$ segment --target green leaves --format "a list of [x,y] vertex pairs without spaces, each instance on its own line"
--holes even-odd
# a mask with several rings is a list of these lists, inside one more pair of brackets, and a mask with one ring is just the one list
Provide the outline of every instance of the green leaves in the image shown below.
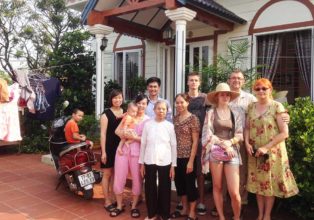
[[290,161],[290,165],[297,182],[300,192],[300,197],[296,196],[288,200],[287,206],[295,212],[302,219],[314,219],[314,172],[313,174],[314,166],[314,105],[309,97],[304,98],[300,97],[295,100],[295,104],[287,106],[290,115],[289,132],[290,136],[286,143]]

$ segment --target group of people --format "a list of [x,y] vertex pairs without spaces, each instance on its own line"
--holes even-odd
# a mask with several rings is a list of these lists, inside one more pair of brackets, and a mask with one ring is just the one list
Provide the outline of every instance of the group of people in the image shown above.
[[[229,194],[235,220],[241,219],[241,209],[243,204],[247,204],[247,192],[256,193],[258,208],[258,220],[270,220],[271,211],[276,197],[286,198],[298,194],[298,189],[289,165],[285,144],[285,140],[288,136],[288,128],[289,116],[282,105],[272,99],[272,85],[268,79],[262,78],[257,80],[252,86],[255,96],[241,90],[245,80],[241,70],[234,70],[230,75],[227,83],[219,83],[215,90],[207,94],[198,92],[201,82],[200,76],[196,73],[189,73],[187,85],[189,89],[187,93],[177,94],[175,98],[176,115],[172,118],[172,110],[168,101],[159,97],[160,79],[156,77],[152,77],[147,80],[147,86],[148,96],[140,94],[129,105],[126,113],[122,110],[123,98],[122,91],[112,90],[109,99],[110,108],[106,109],[100,118],[101,132],[101,167],[103,171],[102,185],[105,201],[104,208],[109,212],[111,217],[116,217],[125,211],[123,200],[123,192],[129,172],[132,178],[132,190],[131,217],[136,218],[140,217],[140,212],[136,205],[141,201],[142,185],[144,179],[145,199],[148,215],[145,220],[156,219],[159,215],[161,219],[179,218],[184,217],[189,220],[197,219],[197,214],[202,215],[206,214],[206,207],[204,201],[204,174],[210,172],[212,177],[214,203],[220,220],[225,220],[223,206],[226,190]],[[178,197],[180,201],[175,210],[170,211],[171,180],[174,180]],[[112,190],[115,196],[111,195]]]

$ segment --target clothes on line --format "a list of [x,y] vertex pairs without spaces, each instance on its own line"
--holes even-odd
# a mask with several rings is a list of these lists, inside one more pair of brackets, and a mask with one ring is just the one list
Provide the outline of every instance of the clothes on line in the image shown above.
[[3,79],[0,79],[0,103],[4,103],[9,101],[9,95],[8,86],[7,82]]
[[20,123],[19,118],[18,105],[17,104],[20,97],[20,91],[19,84],[15,83],[7,88],[10,95],[9,99],[12,99],[8,102],[2,103],[1,101],[0,106],[0,140],[12,142],[13,141],[18,141],[22,140],[20,129]]

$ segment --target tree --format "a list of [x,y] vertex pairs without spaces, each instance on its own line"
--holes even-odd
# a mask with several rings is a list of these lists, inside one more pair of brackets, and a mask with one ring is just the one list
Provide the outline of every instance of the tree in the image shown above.
[[15,77],[13,73],[13,66],[11,62],[11,59],[19,56],[18,45],[19,47],[19,33],[21,33],[23,25],[27,22],[27,19],[21,19],[26,13],[26,5],[25,1],[20,1],[16,0],[10,1],[5,0],[0,2],[0,63],[2,67],[10,76],[15,81]]
[[60,79],[64,88],[63,95],[61,102],[67,99],[71,105],[67,108],[70,110],[77,107],[82,107],[86,114],[92,114],[94,111],[94,105],[95,99],[92,92],[92,77],[95,72],[95,60],[93,54],[87,51],[83,43],[91,37],[89,33],[80,31],[72,31],[64,34],[61,38],[60,44],[57,50],[50,54],[49,59],[49,66],[56,66],[55,68],[51,68],[51,75]]
[[47,67],[49,63],[49,54],[52,53],[59,48],[62,36],[66,33],[80,28],[80,19],[78,15],[66,8],[65,1],[63,0],[17,0],[9,1],[5,0],[0,2],[0,40],[0,60],[2,68],[14,79],[13,68],[10,58],[24,58],[26,61],[29,69],[35,69]]

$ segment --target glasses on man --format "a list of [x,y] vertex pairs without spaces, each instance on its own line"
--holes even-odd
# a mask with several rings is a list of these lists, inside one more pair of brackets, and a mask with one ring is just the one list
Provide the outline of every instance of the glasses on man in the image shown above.
[[262,91],[260,90],[265,91],[269,89],[270,88],[262,87],[258,87],[253,90],[258,91]]
[[240,77],[230,77],[231,80],[239,80],[240,81],[245,79],[241,77]]

